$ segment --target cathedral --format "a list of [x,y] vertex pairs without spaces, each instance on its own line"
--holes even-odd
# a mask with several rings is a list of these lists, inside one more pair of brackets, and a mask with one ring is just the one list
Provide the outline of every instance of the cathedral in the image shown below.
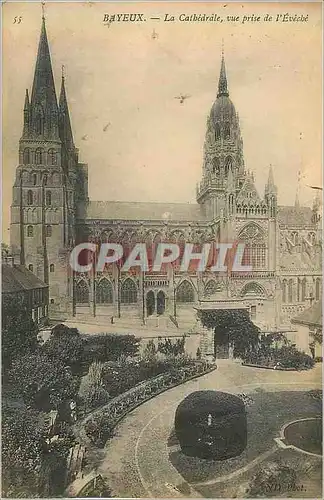
[[[43,18],[31,93],[26,90],[23,112],[23,128],[19,146],[19,157],[13,189],[11,212],[11,246],[13,254],[19,261],[49,286],[50,317],[59,320],[69,319],[150,325],[150,321],[159,321],[164,329],[194,329],[197,310],[203,308],[248,309],[251,319],[264,331],[289,331],[291,319],[321,296],[321,229],[318,200],[310,207],[300,206],[297,199],[294,206],[278,206],[277,188],[271,166],[263,195],[256,191],[253,174],[246,168],[238,114],[230,96],[224,56],[221,60],[218,88],[207,119],[201,179],[197,187],[196,203],[155,203],[88,200],[88,166],[81,162],[73,138],[64,75],[62,77],[59,100],[55,88],[45,22]],[[245,242],[244,260],[253,267],[249,273],[229,270],[217,275],[209,269],[199,273],[194,266],[184,273],[180,271],[179,262],[162,272],[122,271],[120,266],[113,264],[105,268],[103,272],[76,273],[69,267],[69,254],[76,244],[83,241],[121,243],[127,251],[137,242],[145,242],[153,255],[158,242],[174,242],[182,248],[185,243]]]

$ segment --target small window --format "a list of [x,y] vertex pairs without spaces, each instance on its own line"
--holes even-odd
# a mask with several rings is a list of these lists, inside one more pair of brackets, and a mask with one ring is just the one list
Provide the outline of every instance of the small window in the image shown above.
[[50,299],[50,303],[53,304],[54,304],[54,299]]
[[37,184],[37,174],[34,173],[32,176],[32,182],[34,186]]
[[43,117],[41,113],[38,113],[36,116],[36,131],[37,135],[39,135],[43,134],[43,125],[44,125],[43,121]]
[[251,319],[255,319],[256,317],[256,306],[254,305],[252,306],[251,307]]
[[28,206],[33,205],[33,192],[32,190],[28,190],[27,195],[27,204],[30,205]]
[[29,148],[25,148],[23,152],[23,163],[25,164],[29,164],[30,162],[30,150]]
[[48,181],[48,177],[47,174],[44,174],[43,179],[43,185],[46,186],[47,186]]
[[29,271],[33,272],[33,265],[31,264],[30,263],[28,267]]
[[43,150],[41,148],[37,148],[35,152],[35,163],[38,164],[42,164],[43,162]]
[[51,237],[52,235],[52,227],[53,226],[49,225],[47,226],[46,227],[46,237]]
[[52,196],[51,191],[46,191],[46,204],[47,206],[51,206],[52,202]]
[[48,152],[48,164],[51,165],[56,165],[57,163],[57,154],[55,150],[53,149],[49,149]]
[[28,225],[27,228],[27,236],[29,237],[33,237],[33,227],[32,225]]
[[50,272],[54,272],[55,268],[54,264],[50,264]]

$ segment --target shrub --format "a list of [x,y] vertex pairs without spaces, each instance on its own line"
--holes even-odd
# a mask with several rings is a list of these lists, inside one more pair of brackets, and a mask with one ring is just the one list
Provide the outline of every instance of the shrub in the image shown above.
[[99,447],[103,447],[108,439],[112,437],[113,435],[114,421],[110,416],[105,413],[99,413],[86,422],[85,427],[85,431],[92,444]]

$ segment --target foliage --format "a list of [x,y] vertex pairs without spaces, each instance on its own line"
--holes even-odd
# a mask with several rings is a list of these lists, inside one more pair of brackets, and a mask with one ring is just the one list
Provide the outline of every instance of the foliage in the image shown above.
[[176,356],[184,353],[185,340],[185,336],[184,336],[180,339],[176,339],[176,341],[172,342],[170,338],[166,338],[162,341],[161,337],[159,338],[158,347],[158,352],[159,352],[166,355],[166,356],[170,356],[171,355]]
[[251,479],[247,493],[250,498],[275,496],[274,497],[282,496],[284,492],[296,491],[297,483],[297,474],[295,470],[290,467],[274,462],[270,462],[259,469],[257,473]]
[[69,328],[64,325],[57,325],[52,331],[50,339],[42,346],[42,351],[50,358],[54,360],[57,359],[66,366],[70,366],[73,372],[78,372],[79,365],[83,357],[84,349],[84,342],[79,334],[78,330]]
[[95,415],[85,423],[85,430],[86,434],[94,445],[100,447],[104,446],[107,440],[113,436],[114,420],[104,413],[99,413]]
[[138,338],[133,335],[126,335],[105,334],[99,335],[88,337],[84,340],[84,346],[85,350],[84,355],[84,359],[86,363],[90,364],[94,361],[99,361],[103,362],[108,361],[117,361],[122,355],[127,356],[135,356],[138,352],[139,348],[140,338]]
[[51,409],[58,409],[63,402],[74,398],[77,392],[78,380],[72,377],[71,370],[67,367],[58,359],[52,360],[41,353],[36,353],[23,356],[12,363],[12,367],[9,373],[10,382],[15,386],[27,404],[44,411],[48,411]]
[[82,380],[79,391],[79,395],[86,409],[91,409],[96,408],[105,404],[109,401],[110,397],[109,393],[103,386],[103,381],[102,377],[103,371],[103,363],[95,362],[90,366],[88,374]]
[[197,312],[203,325],[203,326],[215,330],[216,341],[214,345],[228,342],[233,345],[233,353],[234,357],[243,357],[254,350],[259,341],[260,330],[251,320],[247,311],[245,310],[205,310]]
[[323,341],[323,334],[321,329],[316,329],[315,331],[311,332],[311,336],[312,336],[314,342],[320,345],[322,345]]
[[46,448],[45,437],[45,428],[38,412],[23,406],[14,406],[4,405],[2,415],[2,461],[3,487],[5,495],[15,496],[23,486],[26,495],[30,494],[34,496],[37,492],[36,479],[38,473],[42,465],[43,455]]
[[200,360],[202,356],[200,348],[198,346],[196,353],[196,357],[199,361]]
[[157,350],[155,346],[154,342],[151,338],[146,345],[141,356],[144,361],[151,361],[155,359],[156,358]]
[[19,356],[28,352],[32,352],[37,348],[37,342],[38,328],[32,319],[29,312],[28,305],[24,297],[9,297],[5,294],[2,299],[2,361],[4,370],[10,367],[13,360]]
[[257,364],[261,366],[266,366],[273,367],[277,365],[283,368],[304,369],[308,369],[313,367],[315,362],[310,356],[299,350],[288,342],[285,343],[279,347],[274,346],[269,342],[269,338],[265,337],[261,337],[260,343],[254,351],[247,354],[244,359],[245,362],[250,363]]
[[100,475],[98,475],[84,486],[78,494],[78,497],[83,498],[90,497],[101,498],[99,497],[106,498],[111,498],[112,492],[106,480]]

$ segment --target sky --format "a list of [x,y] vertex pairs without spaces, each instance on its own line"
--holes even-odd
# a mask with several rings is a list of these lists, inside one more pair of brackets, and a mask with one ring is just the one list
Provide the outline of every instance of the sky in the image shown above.
[[[57,91],[59,95],[62,63],[65,69],[65,80],[75,143],[79,150],[79,160],[89,165],[89,197],[93,200],[195,202],[196,184],[201,179],[204,136],[207,116],[216,97],[223,39],[230,96],[240,117],[246,168],[254,172],[257,190],[263,194],[270,163],[273,168],[280,204],[294,204],[297,188],[301,204],[311,205],[315,192],[306,185],[321,185],[322,139],[322,83],[321,4],[235,3],[198,3],[146,4],[76,2],[56,3],[45,4],[46,24]],[[3,174],[3,239],[8,242],[11,191],[18,160],[18,145],[22,130],[25,89],[31,90],[41,24],[41,4],[28,2],[3,4]],[[122,13],[142,12],[148,21],[141,23],[112,23],[108,26],[103,23],[104,14]],[[218,14],[224,22],[209,23],[179,22],[179,13]],[[274,17],[286,13],[308,16],[308,22],[287,22],[263,21],[265,13]],[[243,16],[261,16],[261,21],[242,22]],[[191,95],[182,104],[175,97],[180,94]],[[166,13],[175,16],[175,22],[163,22]],[[238,22],[227,21],[227,16],[241,16]],[[301,183],[297,183],[298,171],[302,171]],[[161,16],[160,22],[149,18]],[[20,16],[21,22],[13,21]]]

